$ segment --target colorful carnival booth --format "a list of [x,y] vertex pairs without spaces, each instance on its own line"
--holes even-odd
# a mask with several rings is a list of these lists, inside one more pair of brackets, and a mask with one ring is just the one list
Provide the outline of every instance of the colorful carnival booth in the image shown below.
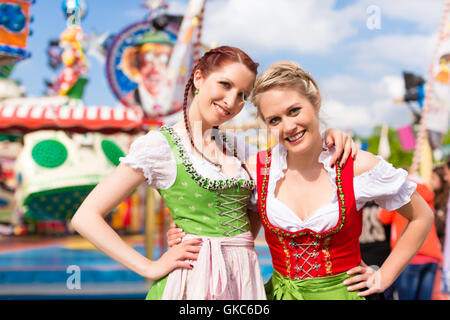
[[[0,105],[0,132],[21,138],[21,150],[13,154],[3,155],[4,173],[15,179],[16,188],[15,199],[11,197],[11,191],[3,190],[3,217],[8,209],[11,214],[11,222],[15,221],[12,203],[23,205],[15,210],[22,211],[26,219],[34,221],[39,226],[55,220],[68,222],[88,193],[117,166],[119,157],[124,156],[132,140],[151,126],[158,126],[162,123],[156,120],[144,119],[139,108],[114,108],[103,106],[93,106],[71,105],[63,97],[34,99],[19,98]],[[132,204],[128,198],[118,209],[118,214],[129,225]],[[120,229],[122,225],[116,216],[113,220],[113,225]],[[12,144],[5,140],[2,144]]]
[[32,18],[29,13],[31,4],[34,3],[34,0],[1,0],[0,5],[0,66],[6,66],[26,58],[30,56],[30,54],[26,49],[28,35],[31,33],[29,26],[32,21]]
[[[87,9],[84,1],[63,1],[62,9],[67,21],[67,26],[57,41],[52,42],[52,50],[48,50],[49,60],[53,61],[54,70],[60,69],[59,75],[52,83],[48,83],[48,97],[24,97],[24,90],[15,87],[13,82],[0,101],[0,133],[18,140],[22,144],[21,149],[14,157],[4,157],[9,180],[13,174],[18,186],[13,200],[10,195],[2,197],[3,209],[10,210],[14,199],[16,210],[11,213],[11,221],[17,223],[16,214],[37,223],[57,221],[67,222],[93,187],[111,172],[119,163],[118,159],[126,153],[132,140],[154,127],[158,127],[181,109],[184,85],[195,58],[199,56],[202,19],[205,0],[191,0],[184,16],[169,15],[165,13],[166,4],[161,1],[147,1],[145,5],[150,12],[144,20],[132,24],[116,34],[103,37],[92,36],[91,46],[94,42],[105,41],[94,45],[104,48],[105,67],[109,85],[119,104],[115,106],[86,106],[83,102],[83,91],[88,79],[87,53],[92,51],[83,40],[90,37],[82,32],[81,23]],[[133,225],[133,216],[143,216],[137,210],[152,212],[156,210],[155,199],[147,202],[149,193],[153,198],[153,191],[146,194],[141,193],[123,202],[116,210],[117,214],[112,216],[111,224],[119,229],[125,225]],[[145,231],[153,235],[158,217],[151,216],[138,221],[145,220]],[[134,223],[133,231],[140,229],[140,223]]]

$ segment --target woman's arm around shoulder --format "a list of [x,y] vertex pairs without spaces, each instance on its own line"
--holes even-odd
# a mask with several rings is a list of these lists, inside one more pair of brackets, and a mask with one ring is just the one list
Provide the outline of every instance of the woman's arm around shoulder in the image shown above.
[[[249,217],[251,229],[252,234],[254,238],[256,238],[261,228],[261,221],[259,216],[258,209],[257,200],[259,195],[257,193],[256,186],[253,192],[252,199],[256,203],[250,203],[247,212]],[[257,176],[257,157],[259,153],[254,153],[247,158],[246,163],[249,170],[252,175],[256,185],[257,181],[256,182]]]

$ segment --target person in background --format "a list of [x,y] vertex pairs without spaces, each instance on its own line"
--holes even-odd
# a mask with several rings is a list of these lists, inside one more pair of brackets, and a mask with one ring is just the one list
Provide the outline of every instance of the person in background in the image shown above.
[[[362,209],[363,221],[362,232],[359,240],[360,244],[362,261],[370,266],[381,266],[382,264],[387,258],[391,252],[390,241],[390,232],[391,226],[382,224],[378,218],[380,207],[376,202],[372,201],[366,204]],[[392,291],[392,285],[382,293],[373,294],[366,297],[367,300],[393,300]]]
[[[443,254],[444,258],[443,258],[442,281],[442,292],[448,296],[450,293],[450,236],[446,236],[450,234],[450,216],[449,211],[450,207],[449,202],[450,204],[450,197],[448,197],[447,203],[447,207],[445,221],[445,236],[444,241]],[[444,179],[449,186],[450,184],[450,156],[446,160],[444,167]]]
[[[449,195],[449,186],[444,177],[444,165],[439,165],[434,168],[431,176],[430,185],[435,195],[434,199],[435,215],[435,219],[436,231],[442,248],[444,248],[445,232],[445,224],[447,209],[447,203]],[[443,265],[441,264],[438,269],[436,273],[436,277],[432,300],[448,300],[449,296],[442,291],[442,271]]]
[[445,232],[445,223],[447,208],[447,204],[449,193],[449,186],[445,179],[444,166],[440,165],[435,167],[432,173],[430,182],[430,186],[434,193],[435,222],[436,226],[436,230],[442,247],[444,246]]
[[[424,242],[417,253],[397,279],[394,284],[394,291],[398,294],[398,300],[431,300],[435,283],[437,270],[442,262],[442,249],[436,231],[434,223]],[[382,223],[386,225],[391,224],[391,248],[394,249],[399,239],[407,225],[409,221],[396,212],[380,209],[379,218]],[[432,190],[424,184],[423,180],[418,175],[409,175],[408,179],[417,184],[417,191],[424,199],[432,210],[434,210],[434,195]]]

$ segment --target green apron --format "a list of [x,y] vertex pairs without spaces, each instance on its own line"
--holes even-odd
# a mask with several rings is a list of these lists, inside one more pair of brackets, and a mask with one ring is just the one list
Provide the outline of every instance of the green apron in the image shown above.
[[275,270],[274,271],[272,277],[265,285],[267,300],[365,300],[365,298],[357,295],[358,291],[348,291],[347,286],[343,284],[343,280],[352,277],[346,273],[343,273],[331,276],[307,279],[303,280],[293,280],[285,277]]
[[[159,189],[158,191],[169,209],[173,220],[185,233],[213,237],[232,237],[250,231],[250,223],[247,213],[247,208],[254,185],[253,181],[232,178],[225,180],[214,181],[199,175],[195,170],[180,139],[173,128],[163,126],[160,131],[166,138],[173,152],[177,165],[177,175],[174,184],[167,189]],[[168,275],[154,282],[146,298],[150,300],[158,300],[162,298]]]

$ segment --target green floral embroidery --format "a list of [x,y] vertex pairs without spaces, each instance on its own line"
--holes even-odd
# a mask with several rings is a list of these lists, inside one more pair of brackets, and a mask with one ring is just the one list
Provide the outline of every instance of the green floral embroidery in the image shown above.
[[[220,180],[214,181],[209,179],[202,176],[197,172],[195,170],[187,155],[187,152],[184,147],[174,129],[166,126],[162,126],[160,130],[167,132],[170,136],[176,147],[186,171],[191,177],[195,181],[203,188],[211,190],[221,190],[228,189],[232,187],[236,186],[251,190],[255,189],[255,183],[251,180],[232,178],[224,180]],[[222,133],[223,138],[229,147],[229,144],[224,133]],[[182,185],[187,187],[187,183],[183,182]]]

